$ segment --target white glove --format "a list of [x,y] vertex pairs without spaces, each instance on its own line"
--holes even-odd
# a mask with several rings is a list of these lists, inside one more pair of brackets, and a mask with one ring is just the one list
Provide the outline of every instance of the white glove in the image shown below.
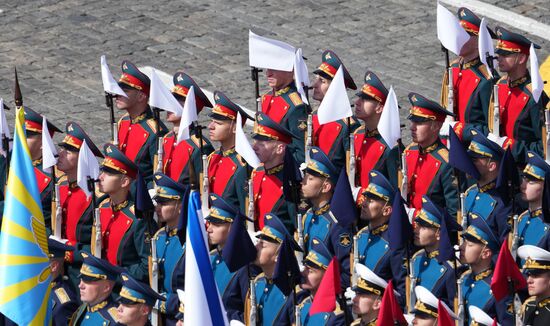
[[352,194],[355,202],[357,202],[357,200],[359,196],[360,194],[361,196],[360,190],[361,192],[361,187],[353,187],[352,185]]
[[405,207],[405,209],[407,213],[409,220],[409,221],[412,225],[413,217],[414,219],[415,208],[413,208]]
[[457,121],[445,120],[440,130],[440,136],[448,137],[449,135],[449,127],[455,128],[454,127],[457,123]]
[[156,188],[152,188],[154,189],[148,189],[149,196],[150,196],[154,205],[157,206],[157,204],[155,200],[153,199],[156,194]]
[[496,143],[501,147],[503,147],[504,144],[508,138],[508,137],[505,136],[503,137],[498,136],[492,133],[489,133],[487,137],[490,140]]
[[344,295],[347,300],[353,300],[353,299],[356,295],[355,291],[352,290],[351,287],[347,287],[346,291],[345,291]]
[[231,320],[230,322],[230,326],[245,326],[245,324],[238,320]]
[[258,240],[257,235],[261,234],[261,231],[252,232],[249,230],[247,230],[248,234],[254,245],[256,245],[258,243],[259,239]]

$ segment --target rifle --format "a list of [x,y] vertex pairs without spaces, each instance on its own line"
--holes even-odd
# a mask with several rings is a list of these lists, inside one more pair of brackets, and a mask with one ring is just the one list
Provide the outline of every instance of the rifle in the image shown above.
[[458,278],[457,281],[457,289],[458,309],[457,313],[458,319],[458,325],[462,326],[464,323],[465,315],[464,317],[465,311],[464,302],[462,294],[462,278]]
[[550,109],[544,109],[545,122],[546,130],[546,141],[545,156],[546,161],[550,161]]
[[250,279],[250,311],[249,322],[249,326],[256,326],[257,324],[257,313],[256,298],[255,287],[255,283],[254,279]]
[[354,234],[353,239],[353,263],[352,280],[351,278],[352,283],[352,287],[356,286],[357,282],[358,276],[357,277],[356,267],[359,263],[359,257],[358,240],[358,236]]
[[253,187],[253,181],[251,176],[248,181],[248,196],[249,198],[247,212],[247,228],[249,232],[254,233],[255,231],[255,223],[254,225],[255,217],[255,210],[254,205],[255,203]]
[[[151,239],[151,258],[152,262],[151,275],[151,287],[154,291],[158,293],[159,287],[158,263],[158,259],[156,249],[156,240],[154,236]],[[152,309],[151,314],[151,322],[152,326],[156,326],[159,325],[159,314],[157,309]]]
[[401,195],[406,201],[408,198],[408,174],[406,160],[406,154],[404,150],[401,155],[401,166],[402,176],[401,191]]
[[410,290],[409,288],[410,294],[410,301],[409,312],[411,312],[415,306],[416,302],[416,297],[414,289],[415,289],[416,285],[417,279],[414,275],[413,271],[413,267],[409,259],[408,261],[409,272],[410,284]]
[[106,105],[110,110],[111,130],[112,142],[114,145],[118,145],[118,138],[117,134],[118,128],[117,122],[115,120],[114,109],[113,100],[113,96],[111,93],[105,92],[105,97]]
[[95,192],[95,182],[97,181],[88,176],[87,179],[88,190],[91,192],[92,200],[91,199],[92,208],[94,216],[93,228],[92,237],[93,235],[92,244],[92,253],[96,258],[101,258],[102,254],[102,237],[101,222],[99,210],[97,206]]
[[300,306],[295,303],[295,321],[294,325],[297,326],[301,326],[301,311]]
[[517,251],[519,243],[518,226],[518,221],[519,217],[517,214],[513,215],[513,231],[512,229],[513,235],[512,242],[510,251],[512,255],[516,260],[517,256]]
[[313,130],[312,119],[312,115],[313,114],[309,113],[307,119],[307,130],[306,134],[305,155],[305,161],[306,163],[310,161],[310,151],[313,145]]
[[203,205],[206,205],[206,208],[209,208],[209,185],[208,164],[208,157],[206,154],[202,154],[202,162],[203,176],[203,180],[201,198]]
[[160,122],[160,109],[156,108],[153,108],[154,115],[154,119],[156,124],[157,130],[158,145],[157,152],[157,161],[156,172],[158,172],[162,173],[163,171],[163,157],[164,153],[163,148],[163,137],[159,136],[161,135],[160,130],[161,127]]
[[453,77],[452,68],[450,64],[449,53],[447,49],[442,46],[442,49],[445,54],[446,66],[448,77],[448,81],[447,102],[447,110],[454,113],[454,92]]
[[465,206],[465,195],[462,191],[460,194],[460,204],[462,218],[461,225],[461,227],[464,229],[462,230],[466,230],[468,226],[467,223],[467,218],[466,214],[467,214]]
[[263,70],[261,70],[255,67],[251,67],[251,78],[254,83],[255,81],[255,96],[256,108],[256,112],[261,112],[261,107],[259,91],[259,72]]
[[[490,117],[493,127],[491,131],[493,134],[500,137],[500,106],[498,92],[498,85],[496,82],[493,86],[493,112],[492,117]],[[486,61],[492,73],[494,78],[498,75],[494,67],[494,57],[489,54],[489,52],[486,52]]]
[[354,135],[351,131],[351,119],[348,117],[347,119],[348,125],[349,149],[349,174],[348,176],[350,185],[355,188],[356,182],[355,184],[356,174],[356,167],[355,148],[354,144],[355,142]]
[[[302,218],[302,214],[298,213],[297,213],[296,217],[297,221],[296,226],[297,226],[298,240],[298,244],[301,249],[305,251],[304,244],[305,246],[304,240],[303,229]],[[295,251],[296,258],[300,266],[300,270],[302,270],[303,265],[304,253],[303,251]]]
[[62,222],[62,208],[60,202],[59,186],[57,183],[55,175],[55,165],[52,170],[53,195],[52,196],[52,205],[53,207],[52,212],[55,212],[55,217],[51,219],[53,224],[52,229],[54,233],[55,237],[62,238],[61,230]]

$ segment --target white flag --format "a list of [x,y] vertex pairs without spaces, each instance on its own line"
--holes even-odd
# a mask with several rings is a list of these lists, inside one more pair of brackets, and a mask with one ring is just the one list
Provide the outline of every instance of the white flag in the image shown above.
[[249,64],[251,67],[264,68],[285,71],[289,72],[293,70],[295,62],[295,57],[296,49],[292,46],[284,42],[263,37],[256,34],[249,30]]
[[320,125],[339,120],[349,117],[353,115],[350,102],[347,93],[344,79],[342,66],[340,66],[333,79],[317,111]]
[[189,132],[191,124],[198,119],[194,86],[191,86],[186,97],[185,103],[182,109],[182,117],[180,122],[176,144],[179,144],[182,140],[186,140],[190,138]]
[[479,55],[481,62],[485,64],[489,73],[492,78],[493,76],[492,72],[489,66],[489,62],[487,62],[487,55],[493,57],[493,67],[495,67],[496,62],[493,43],[491,36],[487,27],[487,23],[485,19],[486,18],[482,18],[480,26],[479,34],[478,39],[478,45]]
[[[10,138],[10,132],[5,113],[3,100],[4,99],[0,98],[0,139],[4,137],[8,139],[9,140]],[[5,150],[3,147],[3,142],[0,147],[0,151],[1,155],[6,156]],[[9,145],[9,149],[7,150],[11,149],[12,143],[13,142],[9,141],[8,140]]]
[[123,97],[128,97],[127,95],[120,87],[113,77],[107,64],[105,55],[101,55],[101,72],[104,91],[111,94],[125,96]]
[[296,52],[295,56],[294,73],[294,78],[297,89],[300,95],[303,102],[309,105],[309,104],[304,88],[310,86],[310,83],[307,66],[304,61],[301,47]]
[[[155,69],[152,69],[151,74],[151,81],[150,90],[149,105],[160,109],[174,113],[177,116],[181,116],[183,109],[181,105],[171,92],[162,81],[157,74]],[[189,99],[189,96],[186,98]]]
[[238,112],[236,122],[236,129],[235,148],[236,152],[241,155],[248,164],[254,168],[256,168],[260,165],[260,161],[253,149],[246,136],[243,130],[242,125],[242,118],[240,113]]
[[78,163],[77,172],[77,183],[80,188],[85,192],[88,197],[92,194],[88,189],[88,177],[94,180],[97,180],[99,176],[99,164],[96,157],[90,149],[85,141],[84,141],[79,151]]
[[393,86],[391,86],[378,124],[378,130],[380,134],[384,140],[388,145],[391,148],[397,145],[397,141],[401,138],[401,135],[399,109],[396,95],[394,91]]
[[530,69],[532,88],[532,92],[534,100],[537,104],[544,89],[544,83],[540,74],[538,59],[535,51],[533,43],[531,43],[530,48]]
[[43,169],[50,172],[50,168],[56,164],[57,160],[56,156],[58,153],[49,132],[46,119],[43,115],[42,130],[42,149]]
[[468,41],[470,37],[468,33],[463,29],[457,17],[439,3],[437,5],[437,36],[443,46],[448,50],[459,56],[460,50],[466,41]]

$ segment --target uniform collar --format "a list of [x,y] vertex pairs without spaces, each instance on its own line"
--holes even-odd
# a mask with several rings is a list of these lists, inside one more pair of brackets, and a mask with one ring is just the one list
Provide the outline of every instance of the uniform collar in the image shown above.
[[281,89],[274,92],[275,97],[276,96],[279,96],[284,94],[288,92],[291,88],[291,85],[289,85]]
[[512,88],[517,87],[524,83],[528,80],[528,76],[523,76],[525,77],[522,77],[513,81],[509,80],[508,79],[509,88]]
[[283,164],[279,164],[281,165],[278,165],[269,169],[266,169],[266,174],[271,175],[275,174],[283,170]]
[[426,256],[431,259],[437,257],[439,254],[439,250],[434,250],[434,251],[427,253],[429,252],[426,252]]
[[330,204],[328,203],[323,206],[319,208],[313,210],[314,215],[321,215],[327,212],[330,208]]
[[371,231],[371,234],[376,235],[378,235],[388,229],[389,225],[388,223],[385,223],[375,228]]
[[539,209],[536,209],[532,211],[530,211],[530,216],[533,217],[541,217],[543,215],[543,211],[542,208],[537,208]]
[[114,205],[114,204],[111,205],[114,212],[120,211],[125,208],[128,204],[128,200],[125,200],[125,201],[119,204]]
[[479,192],[483,193],[493,189],[496,188],[496,181],[493,181],[483,186],[479,187]]
[[177,235],[178,229],[177,227],[172,228],[167,226],[166,225],[166,229],[165,230],[167,235],[169,236],[173,236]]
[[462,69],[464,70],[469,69],[479,64],[480,62],[480,61],[479,57],[468,62],[462,63]]
[[131,120],[131,124],[136,124],[145,119],[148,117],[149,109],[148,107],[145,111],[136,117],[132,119]]
[[486,270],[477,274],[473,275],[473,279],[476,281],[482,280],[483,279],[487,277],[492,274],[493,270],[490,268]]
[[79,187],[77,181],[71,181],[73,182],[69,182],[69,187],[70,189],[74,189]]
[[550,305],[550,298],[546,298],[542,300],[537,303],[537,307],[541,308],[545,306]]
[[40,159],[34,160],[32,161],[32,165],[35,167],[43,163],[41,162],[43,161],[41,157]]
[[235,147],[233,147],[231,148],[226,150],[222,150],[220,147],[220,152],[223,154],[221,155],[225,157],[229,156],[235,152]]
[[374,319],[364,325],[368,326],[375,326],[377,323],[377,318]]
[[439,144],[439,138],[436,142],[431,145],[430,145],[425,148],[421,148],[419,145],[419,150],[421,154],[426,154],[432,152],[438,148]]
[[365,137],[374,137],[378,135],[379,135],[379,133],[378,129],[370,130],[370,131],[365,129]]
[[88,304],[87,308],[88,312],[95,312],[105,307],[108,303],[108,301],[106,300],[103,301],[95,305],[90,307]]

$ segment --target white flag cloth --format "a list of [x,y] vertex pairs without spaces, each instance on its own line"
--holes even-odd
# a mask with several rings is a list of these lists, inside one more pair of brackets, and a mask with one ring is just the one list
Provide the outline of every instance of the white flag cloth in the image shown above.
[[91,195],[87,185],[88,176],[94,180],[97,180],[99,175],[99,164],[96,157],[90,149],[85,141],[84,141],[79,151],[78,163],[77,172],[77,183],[80,188],[85,192],[87,196]]
[[457,17],[452,13],[440,4],[438,2],[437,7],[437,36],[443,46],[448,50],[459,56],[460,50],[466,41],[468,41],[470,37],[468,33],[463,29]]
[[544,89],[544,83],[540,74],[538,59],[535,51],[533,43],[531,43],[530,48],[530,69],[532,88],[532,92],[534,100],[537,104]]
[[296,85],[298,91],[300,95],[303,102],[309,105],[309,101],[308,101],[304,87],[310,86],[310,82],[309,77],[307,66],[303,58],[302,50],[300,47],[296,52],[295,56],[294,71],[294,78]]
[[198,119],[197,113],[195,93],[194,86],[191,86],[186,97],[185,103],[182,112],[182,117],[180,122],[176,144],[179,144],[182,140],[186,140],[190,138],[189,132],[191,124]]
[[186,231],[185,284],[184,302],[185,304],[184,325],[218,326],[228,325],[227,316],[214,278],[207,241],[204,219],[201,212],[200,194],[196,191],[191,191],[189,196],[188,213],[188,219]]
[[263,37],[256,34],[249,30],[249,65],[253,67],[271,69],[291,72],[293,70],[295,62],[295,57],[296,49],[292,46],[284,42]]
[[47,125],[47,121],[45,117],[43,117],[42,128],[42,149],[43,169],[49,171],[51,167],[55,165],[57,161],[56,155],[58,154],[57,150],[50,135]]
[[396,146],[398,141],[401,137],[399,109],[396,95],[394,91],[393,86],[391,86],[378,124],[378,130],[380,134],[384,140],[390,148]]
[[352,116],[351,105],[347,93],[344,79],[342,66],[340,66],[333,79],[317,111],[320,125],[339,120]]
[[125,97],[129,97],[127,95],[120,87],[113,77],[109,68],[107,64],[105,55],[101,55],[101,71],[103,87],[105,92],[116,95],[120,95]]
[[[149,105],[160,109],[174,113],[177,116],[181,116],[183,109],[181,105],[171,92],[162,81],[153,68],[151,74],[151,81],[150,90]],[[189,96],[186,98],[189,99]]]
[[[4,99],[0,98],[0,140],[2,136],[6,137],[9,140],[10,138],[10,132],[5,113],[3,100]],[[2,156],[6,156],[6,154],[2,143],[0,147],[0,152]],[[10,150],[13,142],[8,141],[9,145]]]
[[488,71],[491,77],[493,77],[492,72],[489,66],[489,62],[487,62],[487,54],[493,57],[493,67],[495,67],[496,62],[493,43],[491,36],[487,27],[487,23],[484,17],[483,19],[482,17],[478,39],[478,46],[480,61],[485,64]]
[[243,130],[242,125],[242,118],[239,112],[236,119],[236,128],[235,149],[237,153],[241,155],[248,164],[254,168],[256,168],[260,165],[260,161],[253,149],[246,136]]

